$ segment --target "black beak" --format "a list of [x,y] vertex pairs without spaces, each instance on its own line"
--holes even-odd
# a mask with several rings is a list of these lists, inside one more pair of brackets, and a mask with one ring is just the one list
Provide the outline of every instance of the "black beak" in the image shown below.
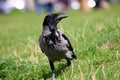
[[67,14],[67,12],[60,12],[59,11],[58,16],[61,15]]
[[56,20],[56,24],[62,20],[63,19],[69,17],[67,16],[60,16],[66,14],[66,12],[60,12],[59,11],[58,16]]

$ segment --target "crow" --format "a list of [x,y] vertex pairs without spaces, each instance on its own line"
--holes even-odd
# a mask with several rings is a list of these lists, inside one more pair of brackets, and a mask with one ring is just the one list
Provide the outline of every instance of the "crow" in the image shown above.
[[43,30],[40,36],[39,41],[39,45],[41,49],[42,52],[45,53],[45,54],[48,58],[51,70],[52,70],[52,77],[55,77],[54,62],[56,61],[60,61],[62,59],[66,59],[67,61],[67,66],[70,66],[71,65],[71,61],[72,59],[76,59],[77,58],[73,51],[72,45],[71,44],[69,40],[65,34],[60,30],[57,28],[57,24],[63,19],[69,17],[67,16],[60,16],[66,13],[64,12],[59,12],[57,13],[53,13],[46,15],[44,20],[43,23]]

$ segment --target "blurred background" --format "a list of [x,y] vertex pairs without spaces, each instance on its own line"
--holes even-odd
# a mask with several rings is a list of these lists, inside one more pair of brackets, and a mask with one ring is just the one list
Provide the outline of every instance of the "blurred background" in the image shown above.
[[70,9],[78,10],[80,9],[84,11],[90,11],[92,7],[93,8],[98,8],[109,9],[109,4],[107,3],[112,2],[120,2],[120,0],[0,0],[0,13],[8,14],[13,12],[14,10],[27,11],[35,11],[40,14],[41,13],[44,11],[45,12],[50,13],[54,11],[68,11]]

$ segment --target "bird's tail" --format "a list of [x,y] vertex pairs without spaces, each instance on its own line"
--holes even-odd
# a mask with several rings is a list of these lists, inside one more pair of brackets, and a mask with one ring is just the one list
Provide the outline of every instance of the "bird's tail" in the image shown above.
[[72,54],[74,55],[72,55],[73,59],[77,59],[76,55]]
[[76,54],[75,56],[74,51],[72,57],[73,59],[77,59]]

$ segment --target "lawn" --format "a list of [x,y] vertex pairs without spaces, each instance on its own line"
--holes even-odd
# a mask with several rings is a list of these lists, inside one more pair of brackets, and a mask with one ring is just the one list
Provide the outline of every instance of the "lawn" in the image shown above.
[[[79,11],[70,10],[68,14],[65,14],[69,16],[69,17],[63,20],[59,23],[58,28],[62,30],[69,37],[70,41],[71,42],[74,49],[75,54],[77,55],[77,59],[72,61],[72,64],[70,68],[65,67],[66,63],[65,59],[60,62],[56,62],[55,64],[56,72],[56,80],[119,80],[120,78],[120,4],[115,3],[117,4],[110,4],[110,9],[108,10],[94,10],[88,13],[83,12]],[[39,15],[34,12],[23,12],[25,13],[16,12],[16,13],[5,15],[0,15],[0,80],[36,80],[40,79],[41,80],[48,79],[52,80],[50,70],[49,64],[46,56],[40,51],[38,41],[40,34],[42,30],[42,23],[44,18],[46,14],[45,13],[39,14]]]

